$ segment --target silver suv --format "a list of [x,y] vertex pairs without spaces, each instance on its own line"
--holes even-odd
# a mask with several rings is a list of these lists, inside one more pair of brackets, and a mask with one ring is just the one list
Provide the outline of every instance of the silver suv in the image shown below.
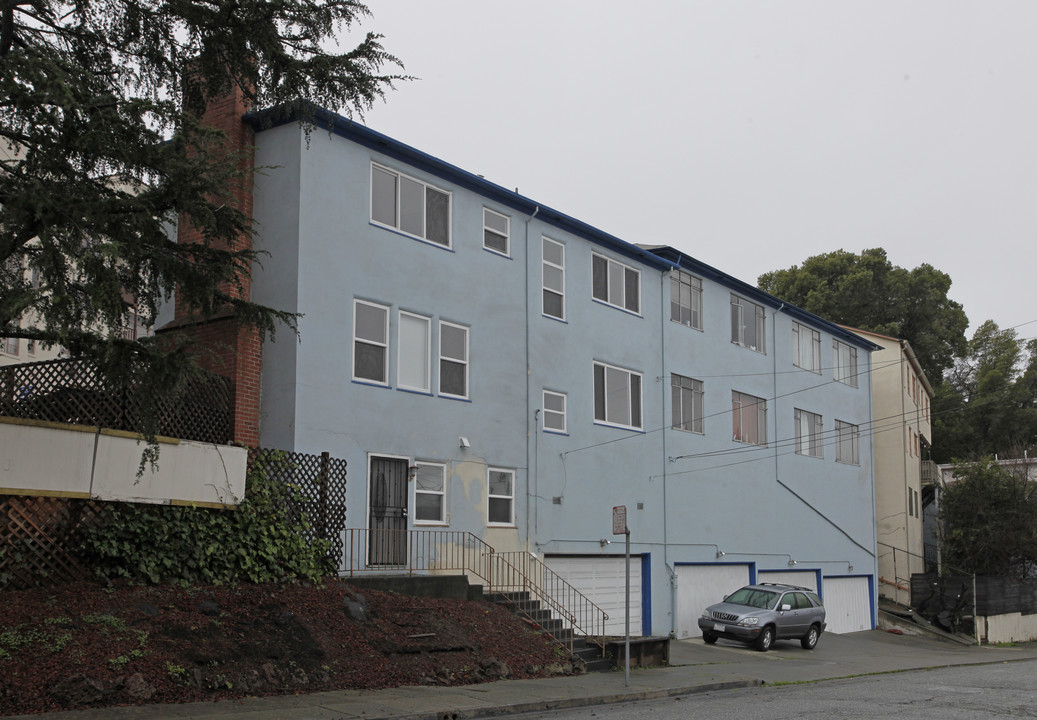
[[817,594],[807,588],[783,584],[761,583],[743,587],[725,598],[723,602],[708,607],[697,621],[704,641],[709,644],[715,643],[719,637],[754,644],[759,651],[768,651],[776,639],[799,639],[804,649],[813,649],[826,626],[824,608]]

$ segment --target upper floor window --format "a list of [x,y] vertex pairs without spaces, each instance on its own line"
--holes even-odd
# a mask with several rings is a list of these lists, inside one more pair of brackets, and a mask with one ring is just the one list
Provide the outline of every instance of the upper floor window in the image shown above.
[[354,348],[353,379],[367,381],[388,385],[388,340],[389,308],[365,301],[354,300]]
[[543,390],[543,426],[545,431],[564,433],[566,432],[566,410],[567,398],[566,394]]
[[857,348],[834,339],[833,344],[834,350],[833,354],[834,376],[835,380],[853,387],[858,387],[858,373]]
[[702,330],[702,280],[682,270],[675,270],[671,271],[671,320],[698,330]]
[[510,254],[510,218],[487,208],[483,208],[483,220],[484,248],[506,256]]
[[469,389],[468,370],[469,356],[468,327],[440,321],[440,366],[439,389],[441,395],[468,399]]
[[414,506],[415,510],[415,524],[446,524],[445,504],[446,484],[445,465],[440,463],[428,463],[418,461],[416,465]]
[[636,313],[640,313],[640,271],[600,255],[593,253],[592,262],[592,294],[594,298],[611,305]]
[[596,362],[593,364],[594,378],[594,421],[627,428],[642,429],[641,374]]
[[794,357],[794,365],[801,368],[817,373],[821,373],[821,337],[819,332],[799,323],[793,323]]
[[704,433],[703,390],[703,385],[701,381],[675,374],[671,374],[672,412],[672,428],[697,433]]
[[762,445],[767,444],[766,427],[766,400],[761,398],[738,392],[732,391],[733,439],[739,442]]
[[823,416],[796,408],[794,416],[795,422],[795,452],[798,454],[821,458],[823,454],[822,435],[822,417]]
[[835,421],[836,441],[836,462],[859,465],[859,427],[855,425],[838,420]]
[[736,295],[731,294],[731,342],[761,353],[765,353],[765,314],[762,306],[749,301]]
[[489,467],[488,472],[488,486],[487,525],[514,525],[514,519],[515,471]]
[[565,248],[563,244],[546,237],[542,237],[543,314],[561,320],[565,320]]
[[13,337],[0,338],[0,352],[12,355],[18,355],[19,351],[19,338]]
[[428,242],[447,247],[451,245],[450,232],[451,194],[424,182],[377,164],[372,164],[371,177],[371,218],[373,222],[395,229]]
[[397,387],[427,393],[431,391],[430,369],[431,359],[431,318],[400,311],[398,333],[398,360]]

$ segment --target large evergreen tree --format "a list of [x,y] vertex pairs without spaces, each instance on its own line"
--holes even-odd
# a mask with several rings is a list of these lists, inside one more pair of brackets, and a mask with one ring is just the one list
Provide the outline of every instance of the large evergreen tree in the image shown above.
[[945,370],[952,366],[954,357],[964,348],[968,321],[962,306],[948,297],[951,281],[949,276],[927,264],[909,270],[893,265],[882,248],[863,250],[859,255],[843,250],[812,256],[799,265],[762,274],[758,280],[759,287],[786,302],[790,302],[831,321],[909,341],[925,373],[934,386],[940,383]]
[[[110,331],[125,326],[133,311],[149,322],[176,286],[187,312],[202,318],[230,310],[265,336],[282,324],[294,326],[294,316],[235,296],[233,286],[257,259],[250,250],[233,250],[232,239],[252,231],[250,218],[223,201],[237,179],[238,165],[206,150],[219,142],[219,134],[199,126],[199,107],[240,85],[253,107],[276,107],[302,99],[348,115],[363,112],[401,77],[381,71],[399,64],[370,32],[346,52],[329,52],[337,33],[345,32],[369,13],[363,4],[351,0],[0,0],[0,335],[65,347],[72,355],[96,361],[114,382],[141,372],[156,390],[173,388],[195,364],[191,354],[175,338],[130,340]],[[179,216],[200,232],[200,242],[179,244],[170,239],[169,224]]]

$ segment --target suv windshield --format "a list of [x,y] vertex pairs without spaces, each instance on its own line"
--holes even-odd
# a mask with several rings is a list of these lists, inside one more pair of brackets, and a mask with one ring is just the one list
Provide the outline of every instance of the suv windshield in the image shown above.
[[777,598],[777,593],[769,591],[756,589],[746,587],[738,590],[726,599],[727,603],[742,605],[756,608],[767,609],[773,608]]

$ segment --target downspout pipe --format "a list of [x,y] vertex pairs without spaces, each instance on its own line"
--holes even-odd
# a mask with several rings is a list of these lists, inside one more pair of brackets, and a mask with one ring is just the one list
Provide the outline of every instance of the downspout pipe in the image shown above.
[[[529,280],[532,249],[529,242],[529,226],[539,213],[540,208],[538,204],[525,223],[525,310],[525,358],[527,411],[525,416],[527,425],[527,460],[526,465],[529,469],[527,474],[526,491],[526,543],[527,549],[531,547],[530,534],[531,513],[535,511],[531,497],[538,492],[538,452],[533,449],[533,442],[538,441],[538,435],[531,439],[529,429],[529,421],[533,408],[530,377],[531,373],[531,352],[530,348],[531,326],[530,315],[532,311],[530,300],[531,296]],[[538,433],[538,415],[533,422],[534,433]],[[534,533],[538,531],[538,516],[534,526]]]

